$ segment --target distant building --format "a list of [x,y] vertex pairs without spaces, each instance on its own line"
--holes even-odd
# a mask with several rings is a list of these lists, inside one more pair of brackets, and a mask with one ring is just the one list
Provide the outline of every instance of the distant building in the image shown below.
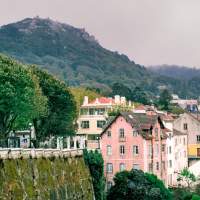
[[166,133],[168,136],[166,143],[167,153],[167,166],[168,164],[167,170],[167,174],[168,186],[177,186],[178,182],[177,184],[178,173],[180,173],[184,168],[188,166],[187,149],[187,136],[185,133],[178,131],[174,129],[173,124],[174,119],[171,114],[164,113],[159,115],[160,116],[164,125],[167,129]]
[[189,112],[193,113],[197,113],[198,111],[198,101],[194,99],[187,100],[183,99],[174,99],[170,102],[173,104],[176,104],[182,108],[183,109]]
[[173,186],[177,186],[178,184],[177,180],[178,176],[181,172],[183,169],[188,167],[188,157],[187,140],[187,134],[176,130],[177,129],[173,129],[173,133],[174,151],[173,153],[174,157],[174,164],[173,168],[174,172],[172,181],[173,185],[172,183]]
[[11,148],[28,148],[33,147],[33,145],[32,141],[36,139],[35,130],[33,126],[31,125],[33,124],[29,124],[30,128],[31,129],[23,130],[18,130],[16,131],[14,130],[9,133],[8,142],[8,147]]
[[200,116],[197,112],[197,114],[187,113],[185,113],[181,115],[174,121],[174,129],[175,129],[185,134],[187,134],[188,142],[187,140],[188,146],[188,153],[189,165],[191,165],[195,162],[200,159]]
[[167,131],[158,115],[154,115],[138,114],[131,112],[121,112],[109,122],[103,131],[101,135],[100,145],[102,154],[104,160],[105,168],[105,175],[107,183],[108,188],[112,183],[115,173],[123,170],[140,169],[146,172],[154,173],[156,175],[160,178],[167,184],[167,157],[166,144],[167,136],[166,131]]
[[10,135],[8,139],[8,147],[11,148],[30,148],[31,142],[31,131],[29,130],[25,130],[23,131],[18,131],[14,132],[16,131],[10,133]]
[[177,94],[173,94],[171,95],[173,100],[179,100],[179,96]]
[[84,100],[82,105],[81,105],[79,118],[78,119],[78,128],[77,135],[85,135],[87,139],[87,147],[90,149],[94,149],[99,148],[99,142],[100,134],[107,121],[108,117],[108,113],[118,106],[127,107],[131,107],[131,103],[126,101],[126,97],[121,97],[117,95],[113,98],[101,97],[94,100],[90,102],[87,96],[84,97]]

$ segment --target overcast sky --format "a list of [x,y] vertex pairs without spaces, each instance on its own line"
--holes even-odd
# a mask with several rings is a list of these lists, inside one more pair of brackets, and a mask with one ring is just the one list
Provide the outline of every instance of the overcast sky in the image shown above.
[[38,15],[41,17],[48,17],[77,27],[84,28],[91,34],[93,34],[103,47],[128,55],[130,59],[137,63],[146,65],[165,64],[174,64],[200,67],[200,0],[0,0],[0,25],[6,24],[20,20],[27,17],[33,17]]

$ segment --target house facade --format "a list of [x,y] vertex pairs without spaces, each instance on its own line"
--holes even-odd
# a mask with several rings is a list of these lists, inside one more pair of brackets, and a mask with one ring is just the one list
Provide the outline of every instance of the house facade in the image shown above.
[[112,181],[115,174],[116,173],[123,170],[140,169],[146,172],[152,173],[156,175],[160,178],[167,184],[167,163],[166,146],[166,142],[167,136],[165,132],[165,129],[159,116],[155,115],[154,116],[150,115],[138,114],[131,112],[122,112],[118,115],[106,126],[101,135],[100,145],[102,154],[104,160],[105,168],[104,166],[105,171],[104,171],[108,188],[112,183]]
[[187,134],[179,131],[175,129],[173,129],[173,137],[174,149],[173,156],[174,154],[174,159],[173,166],[172,166],[174,171],[172,180],[173,186],[177,186],[178,184],[177,180],[178,176],[183,169],[188,167],[188,163],[187,140]]
[[77,135],[85,135],[87,139],[87,148],[90,149],[98,149],[99,147],[99,141],[101,132],[107,121],[108,117],[108,113],[118,106],[127,107],[127,106],[131,107],[131,104],[127,102],[125,97],[121,97],[117,94],[114,98],[110,98],[104,97],[97,98],[93,101],[89,101],[88,97],[86,96],[85,95],[83,103],[80,109],[80,112],[78,120],[78,128]]
[[184,133],[175,129],[173,124],[175,119],[174,119],[173,115],[170,114],[166,112],[162,112],[158,111],[157,112],[162,120],[163,123],[166,128],[166,133],[168,136],[166,141],[167,159],[167,184],[169,187],[173,187],[178,185],[177,178],[178,178],[178,174],[186,167],[188,167],[187,148],[187,134]]
[[174,129],[175,129],[187,135],[188,152],[188,156],[189,166],[200,159],[200,116],[197,112],[197,114],[187,113],[185,113],[181,115],[174,121]]

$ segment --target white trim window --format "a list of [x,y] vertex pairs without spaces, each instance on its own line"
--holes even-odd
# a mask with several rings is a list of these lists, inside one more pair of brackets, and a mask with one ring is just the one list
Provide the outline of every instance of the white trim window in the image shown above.
[[120,145],[120,155],[124,155],[125,153],[125,146],[124,145]]
[[81,124],[81,128],[86,129],[90,128],[89,127],[89,121],[82,121]]
[[111,145],[107,145],[107,155],[110,156],[112,155],[112,149]]
[[119,130],[119,136],[120,138],[124,138],[125,136],[124,130],[125,129],[121,128]]
[[106,169],[107,173],[113,173],[113,164],[111,163],[107,163],[107,165]]
[[119,170],[120,168],[120,172],[125,170],[126,168],[125,169],[125,164],[124,163],[120,163]]
[[133,164],[133,169],[140,170],[140,165],[138,164]]
[[137,145],[133,145],[133,155],[138,155],[139,153],[139,147]]

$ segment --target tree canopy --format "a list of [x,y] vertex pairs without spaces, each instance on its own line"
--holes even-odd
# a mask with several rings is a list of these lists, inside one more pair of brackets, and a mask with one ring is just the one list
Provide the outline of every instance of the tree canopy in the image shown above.
[[151,199],[158,200],[169,200],[172,198],[170,193],[168,189],[164,186],[164,183],[155,176],[156,175],[145,173],[140,170],[132,170],[130,171],[123,171],[116,174],[114,178],[114,184],[108,192],[107,200],[128,200],[126,199],[133,200],[153,200]]
[[95,197],[96,200],[104,200],[105,196],[104,192],[105,188],[104,168],[104,162],[102,156],[97,150],[95,151],[90,151],[84,150],[84,159],[86,164],[89,168],[92,178],[93,185],[94,189]]
[[76,104],[73,96],[64,82],[62,82],[47,72],[36,67],[32,65],[31,69],[34,74],[38,77],[40,86],[44,95],[47,97],[47,101],[48,115],[39,117],[33,120],[36,131],[36,135],[38,140],[42,140],[46,137],[51,135],[54,136],[63,136],[70,135],[74,134],[75,129],[76,109]]
[[170,100],[171,102],[172,97],[170,93],[167,89],[165,89],[161,92],[160,96],[159,101],[158,103],[161,109],[165,110],[169,110]]
[[80,106],[81,106],[83,102],[84,96],[88,96],[89,100],[93,100],[101,96],[100,94],[92,89],[88,88],[80,87],[70,87],[70,90],[73,95],[76,102],[77,108],[77,112],[79,112]]
[[9,58],[2,55],[0,55],[0,115],[0,131],[1,137],[5,138],[8,134],[14,127],[16,125],[22,125],[26,126],[32,119],[44,115],[46,111],[46,104],[47,100],[45,96],[42,94],[37,77],[33,74],[31,72],[28,67]]

